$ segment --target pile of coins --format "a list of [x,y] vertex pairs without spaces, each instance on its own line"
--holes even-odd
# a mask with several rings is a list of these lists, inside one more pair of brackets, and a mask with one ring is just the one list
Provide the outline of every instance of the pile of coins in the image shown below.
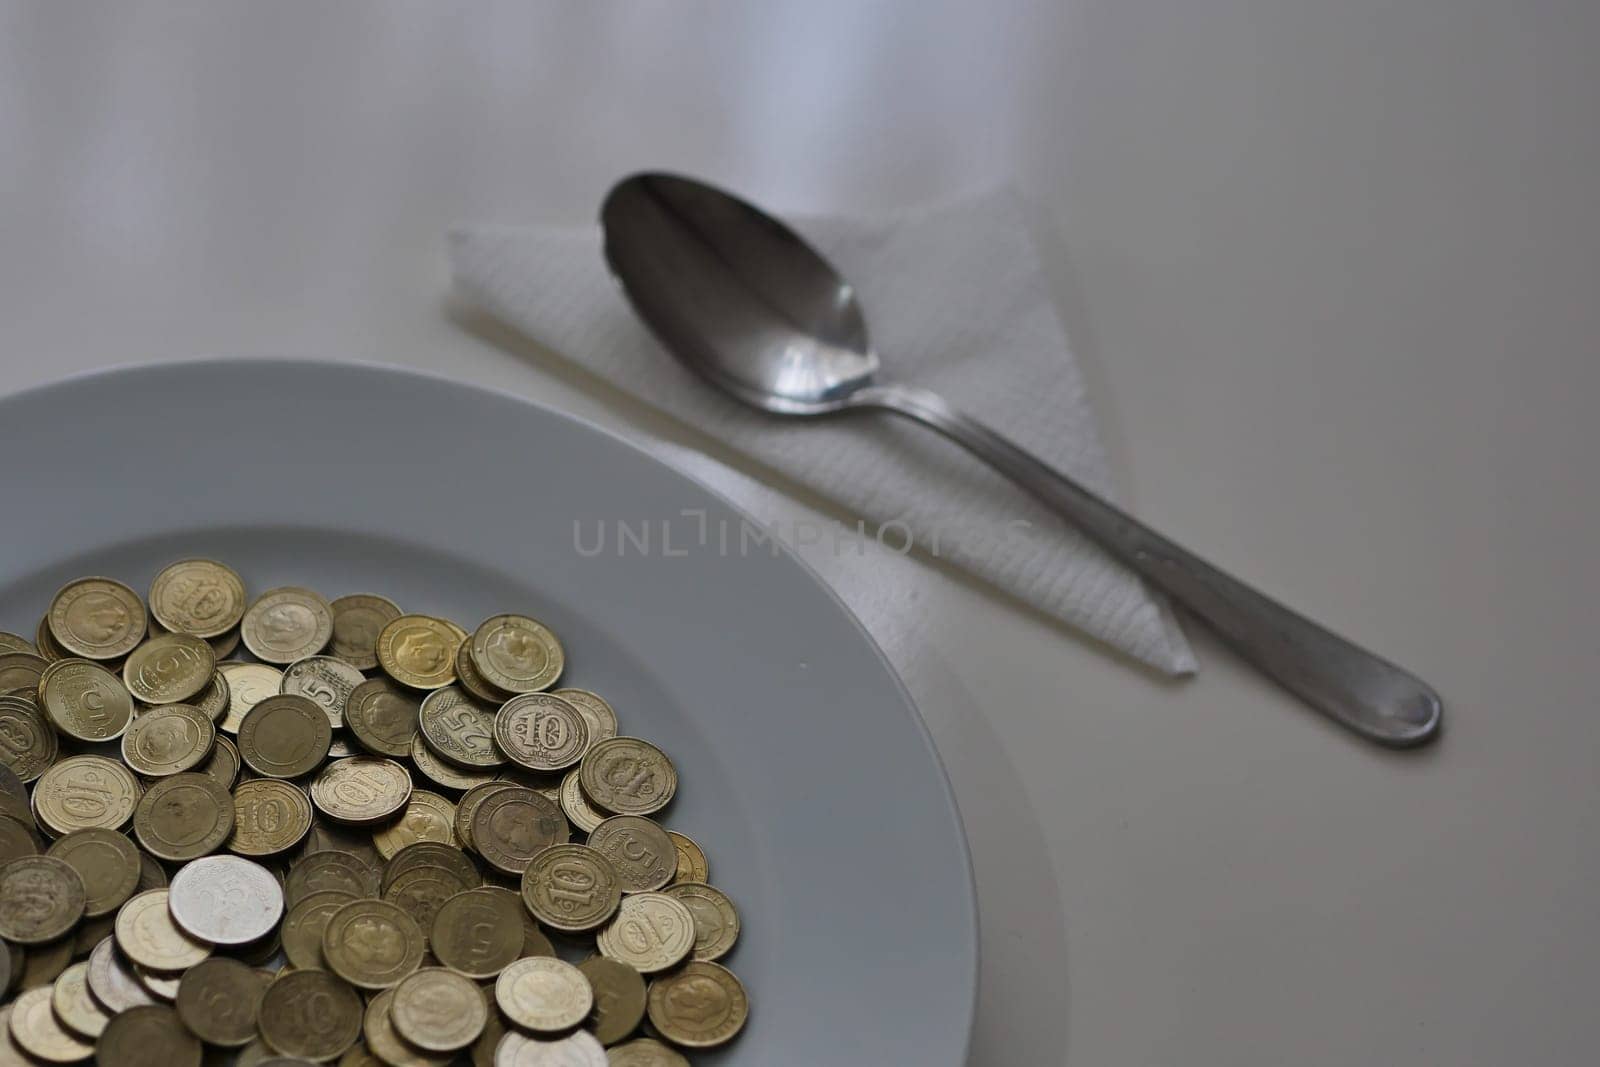
[[216,560],[184,559],[163,569],[144,598],[122,582],[95,576],[68,583],[54,598],[33,639],[0,633],[0,1066],[89,1060],[105,1067],[194,1067],[234,1056],[240,1065],[337,1062],[342,1067],[438,1067],[467,1059],[477,1067],[681,1067],[687,1051],[724,1045],[743,1029],[750,1006],[742,983],[720,962],[740,935],[737,909],[708,879],[707,857],[695,841],[659,823],[679,784],[674,764],[650,741],[619,734],[616,712],[593,691],[557,687],[565,652],[550,629],[526,615],[495,615],[469,633],[442,617],[405,613],[380,595],[349,595],[330,602],[302,587],[275,588],[249,601],[240,575]]

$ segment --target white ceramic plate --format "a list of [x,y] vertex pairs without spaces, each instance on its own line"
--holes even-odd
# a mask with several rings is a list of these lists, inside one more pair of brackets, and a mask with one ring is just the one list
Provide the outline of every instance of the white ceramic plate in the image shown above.
[[[617,707],[624,729],[658,741],[676,760],[683,784],[665,819],[706,846],[714,880],[742,909],[744,936],[727,961],[751,991],[751,1022],[735,1045],[694,1062],[831,1067],[963,1064],[976,996],[977,934],[970,865],[953,799],[924,726],[878,649],[838,601],[799,561],[740,536],[741,515],[709,491],[604,431],[513,398],[385,368],[284,361],[226,361],[164,365],[85,377],[0,400],[0,628],[30,635],[56,587],[79,574],[112,574],[144,591],[161,564],[184,555],[211,555],[233,563],[255,592],[284,583],[307,584],[331,596],[366,590],[470,626],[493,612],[524,611],[553,625],[569,653],[565,682],[598,690]],[[618,550],[617,524],[652,531],[649,549]],[[606,550],[589,555],[603,526]]]

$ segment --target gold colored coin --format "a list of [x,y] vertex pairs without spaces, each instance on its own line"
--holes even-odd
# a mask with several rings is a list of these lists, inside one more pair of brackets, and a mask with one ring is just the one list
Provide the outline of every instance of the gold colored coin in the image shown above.
[[30,828],[20,821],[10,816],[0,816],[0,866],[19,857],[39,854],[39,841]]
[[354,690],[366,681],[361,672],[342,660],[332,656],[320,655],[298,660],[285,668],[281,689],[283,693],[305,696],[323,708],[333,729],[341,729],[345,724],[346,707]]
[[299,855],[303,856],[314,852],[332,849],[347,852],[374,870],[381,872],[385,861],[372,842],[371,831],[360,828],[345,827],[322,818],[314,818],[311,830],[303,840]]
[[395,1029],[401,1037],[415,1047],[432,1052],[449,1052],[467,1047],[480,1035],[488,1020],[487,1006],[479,989],[468,977],[440,967],[422,968],[403,979],[394,987],[391,1005],[391,1017]]
[[270,980],[264,978],[261,972],[237,960],[224,957],[213,957],[194,966],[181,976],[174,1000],[174,1007],[179,1018],[187,1029],[208,1044],[229,1048],[238,1048],[247,1044],[256,1036],[260,1005]]
[[458,802],[455,821],[455,829],[458,837],[466,848],[474,848],[471,833],[471,823],[479,805],[491,794],[506,789],[517,788],[515,783],[497,780],[477,784],[468,789]]
[[226,715],[220,725],[221,730],[230,734],[236,734],[245,714],[263,699],[280,694],[283,675],[280,670],[264,664],[228,662],[219,664],[218,671],[227,683],[229,690],[229,705]]
[[327,757],[332,740],[332,729],[324,710],[306,696],[284,694],[264,698],[246,714],[239,727],[237,742],[242,760],[253,772],[269,778],[289,779],[301,777],[317,769]]
[[69,657],[71,654],[61,647],[56,641],[50,629],[50,616],[48,610],[36,627],[34,644],[39,656],[48,661]]
[[281,587],[262,594],[249,608],[241,623],[242,640],[248,650],[263,662],[284,666],[322,651],[331,639],[333,624],[331,608],[317,593],[298,587]]
[[619,815],[647,815],[659,811],[669,803],[676,791],[678,778],[675,768],[663,752],[650,742],[631,737],[613,737],[593,745],[585,755],[579,768],[579,780],[585,794],[597,807]]
[[572,933],[592,930],[609,922],[620,905],[622,894],[620,881],[612,865],[601,852],[586,845],[565,843],[550,846],[537,853],[523,874],[521,885],[522,900],[536,919],[554,929]]
[[466,769],[450,763],[438,757],[418,733],[412,740],[410,753],[413,763],[421,774],[433,783],[447,789],[458,790],[467,790],[484,783],[497,780],[495,769]]
[[570,838],[570,829],[561,808],[536,791],[521,787],[495,792],[480,803],[473,817],[472,835],[476,851],[492,866],[503,873],[520,875],[539,850],[551,845],[564,843]]
[[119,830],[131,819],[141,794],[139,782],[121,763],[99,756],[84,755],[70,757],[54,765],[39,778],[34,791],[33,806],[40,823],[53,834],[62,835],[76,830],[96,828]]
[[274,779],[253,779],[239,784],[234,791],[235,828],[226,846],[234,853],[247,856],[269,856],[288,850],[300,842],[311,828],[313,806],[304,791],[287,782]]
[[57,1019],[69,1032],[83,1040],[93,1041],[105,1028],[112,1016],[94,1000],[87,986],[88,962],[78,962],[66,967],[53,983],[51,1004]]
[[522,955],[523,937],[521,908],[515,896],[492,889],[472,889],[450,896],[435,912],[429,934],[430,949],[440,963],[472,979],[488,979],[497,976],[503,969]]
[[211,753],[207,760],[197,766],[196,771],[211,778],[226,790],[232,788],[237,780],[242,761],[234,742],[227,737],[218,733]]
[[409,1044],[398,1035],[393,1024],[392,1007],[395,989],[385,989],[370,999],[367,1006],[363,1023],[363,1035],[370,1051],[387,1067],[444,1067],[453,1060],[449,1053],[428,1053]]
[[690,1062],[675,1050],[651,1038],[639,1038],[622,1044],[613,1046],[607,1050],[608,1067],[691,1067]]
[[0,631],[0,653],[7,652],[21,652],[36,655],[37,650],[34,644],[24,637],[5,631]]
[[333,633],[330,653],[359,670],[368,671],[378,668],[376,649],[378,637],[385,625],[402,615],[398,606],[384,597],[366,594],[353,594],[336,599],[330,605],[333,616]]
[[281,1054],[319,1062],[336,1058],[353,1046],[360,1036],[364,1010],[361,998],[355,989],[333,974],[319,970],[297,970],[281,976],[269,986],[260,1004],[258,1028],[266,1043]]
[[393,855],[384,868],[381,887],[385,891],[403,874],[416,867],[439,867],[445,869],[462,888],[474,888],[481,884],[481,876],[472,861],[457,846],[432,840],[424,840],[409,844]]
[[133,715],[133,700],[127,689],[116,676],[97,663],[85,659],[69,658],[53,662],[42,672],[38,685],[40,708],[57,730],[68,737],[87,742],[110,741],[122,735]]
[[459,687],[452,685],[433,691],[422,701],[419,714],[419,726],[421,735],[435,754],[459,766],[476,769],[499,767],[505,763],[505,758],[496,748],[494,732],[495,714],[493,709],[480,704]]
[[182,773],[156,781],[140,801],[134,815],[134,832],[142,848],[160,859],[176,863],[198,859],[221,848],[232,835],[235,823],[234,799],[225,787],[208,775],[200,773]]
[[690,882],[707,882],[709,878],[709,864],[704,852],[697,842],[685,835],[669,829],[667,833],[677,852],[677,866],[673,881],[677,883]]
[[565,775],[559,788],[559,802],[564,812],[573,826],[585,833],[590,833],[608,817],[605,813],[596,811],[583,794],[579,780],[579,770],[573,769]]
[[616,871],[624,892],[645,892],[659,889],[669,883],[676,872],[677,856],[676,849],[666,831],[650,819],[640,816],[625,815],[607,818],[589,834],[589,846],[604,854]]
[[731,971],[714,962],[692,961],[676,972],[656,979],[650,985],[647,1009],[650,1022],[667,1039],[680,1046],[699,1049],[720,1046],[733,1039],[745,1025],[749,1012],[748,996],[741,982]]
[[204,639],[181,633],[169,633],[153,637],[134,650],[123,666],[123,681],[130,693],[145,704],[160,705],[186,702],[202,693],[209,686],[216,671],[215,649]]
[[379,875],[360,858],[343,851],[327,850],[304,855],[291,866],[285,881],[285,899],[291,905],[313,893],[332,890],[349,894],[352,898],[371,897],[378,895]]
[[[19,696],[0,695],[0,759],[23,783],[35,781],[54,761],[59,751],[58,735],[34,702]],[[4,671],[4,662],[8,657],[24,655],[20,653],[0,654],[0,671]]]
[[407,769],[392,760],[369,756],[357,756],[334,761],[325,766],[311,785],[310,793],[314,804],[321,813],[334,821],[356,825],[368,825],[385,820],[406,806],[412,791],[411,777]]
[[379,852],[386,859],[393,856],[406,846],[417,842],[430,841],[459,847],[459,841],[454,832],[454,805],[437,794],[422,790],[413,789],[403,814],[394,824],[374,833],[373,841]]
[[376,990],[393,986],[420,966],[425,950],[424,935],[415,920],[398,906],[381,900],[362,899],[345,904],[329,919],[322,936],[322,956],[326,966],[351,984],[363,989]]
[[460,642],[455,655],[455,671],[458,683],[469,693],[481,701],[497,706],[513,695],[500,690],[483,677],[472,658],[470,637]]
[[495,718],[494,738],[505,756],[522,767],[539,772],[559,771],[578,763],[590,745],[586,720],[576,708],[561,698],[545,693],[526,693],[513,698],[502,706]]
[[379,665],[394,680],[413,689],[432,690],[447,686],[455,680],[454,656],[459,640],[448,623],[434,617],[414,614],[401,616],[389,622],[380,633],[376,649]]
[[477,879],[463,880],[443,867],[426,866],[406,870],[386,885],[382,899],[400,908],[414,920],[426,936],[431,931],[439,911],[448,900],[459,893],[477,886]]
[[691,953],[693,959],[704,961],[717,961],[731,950],[740,933],[740,920],[732,901],[720,890],[708,884],[696,882],[682,882],[668,886],[662,891],[687,906],[694,920],[695,930],[695,943]]
[[387,678],[366,680],[352,692],[346,706],[345,720],[350,732],[361,746],[376,755],[400,758],[410,755],[413,741],[417,736],[420,703],[412,693]]
[[10,1036],[22,1050],[38,1060],[53,1063],[70,1063],[85,1059],[94,1051],[94,1045],[81,1039],[63,1027],[57,1019],[52,1008],[53,990],[47,986],[26,991],[16,999],[10,1019]]
[[574,1028],[588,1017],[593,1007],[593,992],[587,977],[573,965],[552,957],[532,957],[518,960],[502,971],[495,984],[496,1001],[501,1011],[510,1022],[525,1029],[543,1033],[556,1033]]
[[588,690],[577,688],[564,688],[552,691],[552,695],[562,698],[577,708],[584,717],[589,728],[590,745],[618,735],[618,718],[610,704],[598,695]]
[[472,658],[482,676],[493,686],[511,693],[530,693],[546,689],[556,681],[564,666],[564,652],[554,634],[542,624],[524,615],[498,615],[487,620],[472,634]]
[[215,725],[207,714],[190,705],[178,703],[155,706],[136,717],[121,738],[122,759],[137,772],[148,777],[164,777],[193,769],[207,759],[214,744],[216,733]]
[[604,1045],[614,1044],[631,1034],[638,1026],[645,1014],[647,994],[646,985],[641,974],[626,964],[600,956],[593,956],[578,964],[578,968],[589,980],[594,993],[595,1011],[590,1026],[596,1038]]
[[504,1034],[495,1049],[494,1061],[495,1067],[609,1067],[609,1061],[604,1048],[589,1032],[580,1030],[559,1038],[539,1038],[512,1031]]
[[25,967],[18,983],[19,989],[26,990],[50,986],[71,961],[75,950],[75,938],[70,935],[41,945],[29,946],[26,951]]
[[219,663],[235,652],[241,643],[241,631],[237,627],[218,637],[208,639],[213,647],[216,658]]
[[203,1055],[202,1043],[185,1028],[172,1008],[164,1004],[135,1007],[114,1017],[100,1037],[96,1050],[97,1067],[200,1067]]
[[136,592],[122,583],[109,578],[91,577],[72,581],[55,595],[47,615],[50,633],[56,644],[67,654],[99,661],[114,660],[134,650],[144,638],[147,628],[147,612],[143,601]]
[[324,965],[321,946],[322,935],[329,921],[338,910],[358,897],[342,891],[326,890],[307,894],[299,899],[288,911],[283,922],[281,933],[283,950],[290,964],[299,969],[322,969]]
[[150,613],[165,629],[209,639],[224,635],[240,624],[246,607],[245,587],[239,575],[229,567],[217,561],[205,559],[186,559],[168,565],[153,580],[149,596]]
[[82,880],[85,896],[84,918],[95,918],[113,913],[137,890],[141,869],[138,850],[123,834],[107,829],[85,829],[66,834],[51,845],[46,854],[69,864]]
[[648,892],[624,896],[615,919],[597,936],[597,945],[602,955],[629,965],[644,974],[651,974],[666,970],[687,959],[694,945],[694,920],[685,905],[662,893]]
[[210,956],[210,946],[189,936],[173,921],[169,909],[169,889],[157,889],[138,894],[127,901],[117,915],[114,934],[117,946],[131,963],[159,971],[183,970]]
[[212,677],[206,688],[191,701],[192,705],[208,715],[214,723],[220,724],[225,720],[231,704],[231,691],[225,675],[218,671],[213,673]]

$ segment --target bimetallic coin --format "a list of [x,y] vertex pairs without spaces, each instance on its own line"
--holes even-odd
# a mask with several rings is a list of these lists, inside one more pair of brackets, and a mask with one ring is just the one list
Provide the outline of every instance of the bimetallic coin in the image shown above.
[[589,980],[594,993],[595,1011],[590,1025],[595,1037],[604,1045],[614,1044],[634,1032],[645,1015],[647,992],[643,976],[630,966],[602,956],[593,956],[579,963],[578,968]]
[[402,616],[389,622],[380,633],[376,648],[379,665],[394,680],[413,689],[432,690],[447,686],[455,680],[454,654],[460,642],[449,625],[442,620],[428,616],[412,614]]
[[229,708],[219,728],[227,733],[236,734],[245,714],[264,698],[280,694],[283,672],[264,664],[227,662],[219,664],[218,671],[227,682],[229,690]]
[[421,703],[419,721],[421,735],[435,754],[457,765],[478,769],[498,767],[505,763],[505,758],[496,748],[494,732],[495,710],[480,704],[459,687],[448,686],[429,693]]
[[675,1044],[689,1048],[709,1048],[725,1044],[737,1035],[748,1019],[749,1007],[747,994],[737,977],[719,964],[705,961],[692,961],[676,972],[656,979],[650,986],[647,1007],[650,1022],[662,1035]]
[[634,737],[613,737],[593,745],[584,757],[579,769],[580,783],[587,798],[599,808],[621,815],[646,815],[661,810],[672,799],[677,787],[677,773],[671,762],[661,750],[649,742]]
[[156,781],[141,799],[134,815],[134,834],[145,851],[163,860],[179,863],[197,859],[221,848],[233,833],[235,821],[234,799],[224,786],[206,774],[190,772],[176,775]]
[[419,970],[403,979],[394,988],[390,1014],[394,1027],[401,1037],[417,1048],[433,1052],[447,1052],[465,1048],[479,1036],[488,1021],[488,1008],[478,987],[468,978],[445,968],[433,967]]
[[209,685],[216,671],[215,649],[203,639],[182,633],[169,633],[153,637],[134,650],[123,666],[123,682],[134,697],[147,704],[156,705],[182,703],[202,693]]
[[565,700],[547,693],[527,693],[515,697],[502,706],[495,718],[495,740],[507,758],[527,769],[542,772],[562,770],[577,763],[589,747],[588,726],[582,714]]
[[694,945],[694,927],[692,917],[685,905],[662,893],[647,892],[624,896],[615,919],[597,936],[597,945],[602,955],[629,965],[644,974],[651,974],[666,970],[687,959]]
[[559,788],[559,802],[564,812],[573,826],[585,833],[590,833],[608,817],[605,813],[596,811],[583,794],[579,780],[579,770],[573,769],[565,775]]
[[521,885],[522,900],[535,918],[554,929],[574,933],[592,930],[609,922],[616,912],[623,896],[616,870],[601,852],[585,844],[554,844],[536,854],[523,874]]
[[249,608],[240,624],[244,644],[256,657],[264,662],[282,666],[321,652],[332,637],[333,620],[330,607],[317,593],[298,587],[283,587],[263,593]]
[[618,734],[618,718],[609,703],[593,692],[578,688],[565,688],[552,691],[552,695],[559,697],[576,707],[585,719],[588,726],[591,745]]
[[207,1044],[230,1048],[243,1047],[256,1036],[260,1004],[270,981],[259,971],[239,961],[225,957],[213,957],[196,965],[182,975],[173,1005],[184,1026]]
[[340,891],[326,890],[311,893],[299,899],[287,913],[282,924],[282,948],[290,964],[299,969],[320,969],[324,967],[321,948],[321,938],[328,922],[338,910],[358,897]]
[[53,834],[62,835],[76,830],[93,828],[120,830],[131,818],[140,798],[141,788],[136,778],[121,763],[99,756],[84,755],[70,757],[54,765],[40,777],[35,787],[33,799],[34,812],[42,825]]
[[538,851],[551,845],[564,843],[569,839],[570,829],[560,808],[542,795],[530,789],[516,787],[494,793],[480,803],[473,819],[472,834],[476,851],[492,866],[503,873],[521,875]]
[[424,934],[416,922],[398,906],[381,900],[364,899],[350,902],[335,912],[326,925],[322,938],[322,957],[327,968],[358,988],[376,990],[393,986],[420,966],[425,950]]
[[117,946],[128,960],[137,965],[160,971],[182,970],[210,956],[210,946],[193,938],[176,924],[169,909],[169,889],[157,889],[138,894],[126,902],[117,916],[114,933]]
[[332,729],[324,711],[307,697],[289,694],[267,697],[256,704],[245,716],[239,727],[237,742],[242,760],[252,771],[269,778],[292,779],[311,773],[326,759],[332,740]]
[[672,841],[677,852],[677,866],[673,881],[677,883],[688,882],[707,882],[709,878],[709,867],[707,857],[699,845],[691,838],[676,831],[668,830],[667,834]]
[[430,841],[460,847],[454,831],[454,805],[436,793],[414,789],[403,814],[394,824],[374,833],[373,841],[379,852],[386,859],[393,856],[407,845],[423,841]]
[[57,730],[69,737],[86,742],[106,741],[120,737],[133,716],[133,700],[127,689],[116,676],[97,663],[85,659],[69,658],[53,662],[42,672],[38,685],[40,708]]
[[191,701],[192,705],[208,715],[214,723],[220,724],[226,719],[231,703],[231,691],[225,675],[218,671],[213,673],[212,677],[206,688]]
[[83,883],[85,895],[84,918],[95,918],[115,912],[137,889],[141,868],[138,850],[123,834],[107,829],[85,829],[66,834],[51,845],[45,855],[62,860],[74,869]]
[[169,890],[169,905],[173,921],[191,936],[218,945],[242,945],[269,935],[283,914],[284,905],[282,887],[272,873],[260,865],[236,856],[218,855],[203,857],[185,865],[173,876]]
[[417,737],[420,703],[412,693],[387,678],[365,681],[352,692],[346,706],[345,723],[358,743],[373,754],[392,757],[404,757],[410,754],[413,740]]
[[418,771],[431,782],[444,788],[456,790],[467,790],[484,783],[498,780],[495,769],[466,769],[450,763],[437,756],[419,734],[412,741],[410,755]]
[[554,634],[542,624],[524,615],[498,615],[487,620],[472,634],[472,658],[482,676],[491,684],[510,693],[530,693],[546,689],[556,681],[564,666],[564,652]]
[[[58,735],[34,703],[17,696],[0,696],[0,760],[23,783],[34,781],[54,762],[59,750]],[[7,655],[21,654],[0,654],[0,667]]]
[[440,963],[470,978],[479,980],[493,978],[522,955],[523,937],[521,909],[515,896],[492,889],[472,889],[453,895],[438,908],[433,918],[429,935],[430,948]]
[[331,728],[338,729],[345,725],[346,706],[354,690],[364,683],[365,679],[359,670],[340,659],[330,656],[313,656],[294,662],[285,668],[281,689],[283,693],[305,696],[320,706],[328,716]]
[[156,1003],[153,997],[141,986],[127,961],[117,952],[113,936],[107,936],[95,945],[88,958],[86,978],[90,992],[97,1002],[113,1015],[137,1006]]
[[500,690],[483,677],[471,655],[471,642],[469,638],[460,643],[455,654],[455,671],[458,683],[470,694],[483,702],[497,706],[514,694]]
[[196,768],[196,772],[211,778],[225,790],[231,789],[237,780],[242,761],[234,742],[225,736],[217,734],[210,756]]
[[385,625],[401,616],[402,612],[392,601],[380,596],[364,594],[353,594],[336,599],[330,605],[333,617],[333,632],[330,653],[359,670],[372,670],[378,667],[376,648],[378,637]]
[[577,1031],[559,1039],[541,1039],[514,1032],[506,1032],[495,1049],[494,1067],[608,1067],[608,1058],[599,1041],[586,1031]]
[[200,1067],[203,1055],[202,1043],[183,1026],[174,1010],[167,1005],[145,1005],[120,1014],[109,1022],[96,1045],[96,1067]]
[[691,1067],[690,1062],[675,1050],[651,1038],[640,1038],[610,1047],[607,1051],[609,1067]]
[[474,848],[471,835],[471,822],[480,804],[491,794],[506,789],[517,788],[516,783],[496,780],[471,786],[457,803],[455,826],[457,835],[467,849]]
[[10,1036],[23,1051],[39,1060],[51,1063],[71,1063],[86,1059],[94,1050],[94,1045],[81,1039],[63,1027],[55,1016],[52,1006],[53,990],[47,986],[26,991],[16,999],[10,1019]]
[[239,575],[221,562],[205,559],[189,559],[175,562],[162,570],[152,582],[149,597],[150,612],[161,625],[170,631],[186,633],[208,639],[224,635],[240,623],[245,610],[245,587]]
[[589,834],[589,846],[604,854],[616,871],[624,893],[648,892],[668,885],[676,871],[677,853],[672,841],[658,824],[645,817],[626,815],[607,818]]
[[495,984],[496,1001],[502,1013],[515,1025],[541,1033],[557,1033],[575,1027],[588,1017],[593,1007],[593,994],[589,981],[576,967],[552,956],[519,959],[502,971]]
[[147,612],[143,601],[136,592],[122,583],[102,576],[78,579],[62,588],[53,599],[48,615],[49,631],[56,644],[67,654],[99,661],[114,660],[134,650],[144,638],[147,628]]
[[357,756],[333,761],[325,766],[311,785],[310,793],[314,804],[321,813],[334,821],[355,825],[369,825],[386,820],[405,806],[412,792],[411,776],[403,766],[391,760],[369,756]]
[[69,1031],[81,1039],[92,1041],[103,1031],[111,1016],[90,994],[87,983],[88,962],[79,962],[68,966],[54,981],[51,1003],[58,1021]]
[[216,737],[215,725],[207,714],[190,705],[178,703],[154,707],[136,717],[121,739],[121,749],[124,761],[137,772],[148,777],[164,777],[193,769],[208,758]]
[[386,989],[371,998],[366,1008],[362,1031],[369,1050],[385,1067],[444,1067],[453,1060],[449,1053],[429,1053],[412,1046],[399,1036],[393,1025],[392,1008],[395,989]]
[[327,850],[307,854],[295,862],[291,867],[285,881],[285,900],[290,906],[312,893],[332,890],[349,894],[353,898],[377,896],[379,886],[379,874],[358,857],[342,851]]
[[63,937],[83,916],[86,904],[86,892],[82,879],[73,867],[60,858],[48,856],[26,856],[13,860],[0,869],[0,937],[17,944],[38,945]]
[[290,849],[300,842],[311,828],[312,806],[304,791],[287,782],[271,779],[254,779],[239,784],[234,791],[235,829],[226,846],[230,851],[244,856],[270,856]]
[[695,943],[691,953],[693,959],[704,961],[716,961],[731,950],[739,935],[740,925],[738,914],[731,900],[719,889],[705,883],[685,882],[668,886],[662,891],[687,906],[694,920],[695,930]]
[[317,1062],[333,1059],[354,1045],[360,1036],[363,1012],[362,999],[354,988],[334,975],[321,970],[297,970],[281,976],[269,986],[260,1004],[258,1027],[267,1044],[280,1053]]

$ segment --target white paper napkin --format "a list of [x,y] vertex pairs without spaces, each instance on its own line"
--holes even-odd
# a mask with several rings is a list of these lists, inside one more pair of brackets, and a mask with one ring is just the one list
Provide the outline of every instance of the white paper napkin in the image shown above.
[[[1196,660],[1169,609],[1132,574],[1004,478],[932,432],[887,415],[859,414],[821,422],[786,422],[745,408],[708,387],[677,363],[637,319],[604,263],[598,229],[496,226],[466,226],[451,233],[451,261],[458,294],[543,345],[849,510],[889,545],[951,562],[1006,593],[1166,673],[1193,672]],[[999,191],[886,219],[800,218],[792,221],[853,282],[864,303],[873,340],[890,376],[940,392],[1103,495],[1116,497],[1081,375],[1060,325],[1015,195]],[[901,576],[922,568],[893,568]]]

